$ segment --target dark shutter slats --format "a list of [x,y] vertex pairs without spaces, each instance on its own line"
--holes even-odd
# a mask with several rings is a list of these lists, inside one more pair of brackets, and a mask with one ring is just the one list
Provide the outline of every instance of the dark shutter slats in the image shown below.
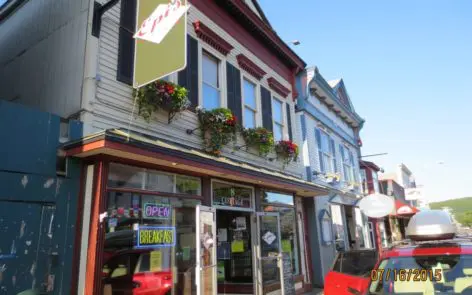
[[241,77],[240,70],[238,69],[228,62],[226,63],[227,77],[227,97],[228,107],[237,118],[238,122],[242,125],[242,107],[241,84]]
[[198,77],[198,41],[187,34],[187,63],[186,68],[178,73],[178,84],[184,87],[188,90],[188,98],[190,101],[192,106],[198,106],[198,96],[199,92]]
[[135,41],[133,36],[136,24],[136,14],[137,0],[127,0],[121,2],[120,25],[119,32],[118,59],[117,80],[130,85],[132,84],[134,67],[134,61]]
[[290,105],[287,102],[286,106],[286,110],[287,124],[289,140],[293,140],[292,126],[291,113]]
[[261,93],[262,113],[262,119],[263,127],[270,131],[273,131],[272,110],[272,106],[271,95],[270,91],[263,87],[261,87]]

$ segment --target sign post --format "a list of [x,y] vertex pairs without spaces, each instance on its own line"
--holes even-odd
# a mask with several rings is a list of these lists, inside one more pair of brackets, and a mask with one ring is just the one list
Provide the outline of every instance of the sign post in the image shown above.
[[182,70],[186,67],[187,13],[189,7],[186,0],[138,0],[137,9],[135,43],[134,69],[133,80],[133,87],[138,88],[150,83],[175,72]]

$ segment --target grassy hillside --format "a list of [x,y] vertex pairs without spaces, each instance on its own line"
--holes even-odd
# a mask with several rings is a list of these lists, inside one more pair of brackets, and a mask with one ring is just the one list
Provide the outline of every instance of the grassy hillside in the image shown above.
[[430,203],[431,210],[432,209],[440,209],[443,207],[450,207],[453,211],[455,213],[462,213],[468,211],[472,211],[472,197],[465,197],[467,198],[462,198],[449,200],[440,202]]
[[430,208],[433,209],[440,209],[444,207],[450,207],[452,210],[456,219],[461,223],[468,223],[466,220],[465,213],[468,212],[472,212],[472,197],[465,197],[467,198],[462,198],[449,200],[440,202],[430,203]]

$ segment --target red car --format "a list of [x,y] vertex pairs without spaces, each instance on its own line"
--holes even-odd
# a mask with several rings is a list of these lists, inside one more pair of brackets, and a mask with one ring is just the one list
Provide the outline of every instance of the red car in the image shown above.
[[326,276],[324,291],[324,295],[378,295],[383,294],[402,295],[426,295],[449,294],[472,295],[472,238],[464,239],[451,238],[450,227],[439,224],[431,224],[439,219],[431,213],[425,214],[417,213],[423,216],[429,216],[428,224],[419,222],[421,219],[411,220],[407,232],[412,240],[402,245],[392,247],[384,250],[379,258],[374,250],[352,251],[338,254],[332,269]]
[[172,275],[170,271],[151,272],[150,267],[150,250],[144,250],[130,249],[109,254],[105,256],[105,261],[103,271],[103,284],[105,289],[104,294],[119,295],[170,295],[173,286]]

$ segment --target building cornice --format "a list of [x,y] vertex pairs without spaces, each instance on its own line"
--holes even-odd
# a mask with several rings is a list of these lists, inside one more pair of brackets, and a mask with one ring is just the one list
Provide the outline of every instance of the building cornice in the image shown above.
[[243,54],[240,54],[236,56],[239,66],[260,81],[266,74],[267,73],[263,70]]
[[222,54],[226,56],[233,48],[233,46],[222,38],[208,27],[198,20],[194,22],[193,21],[193,25],[196,33],[199,38],[207,43],[218,51]]

